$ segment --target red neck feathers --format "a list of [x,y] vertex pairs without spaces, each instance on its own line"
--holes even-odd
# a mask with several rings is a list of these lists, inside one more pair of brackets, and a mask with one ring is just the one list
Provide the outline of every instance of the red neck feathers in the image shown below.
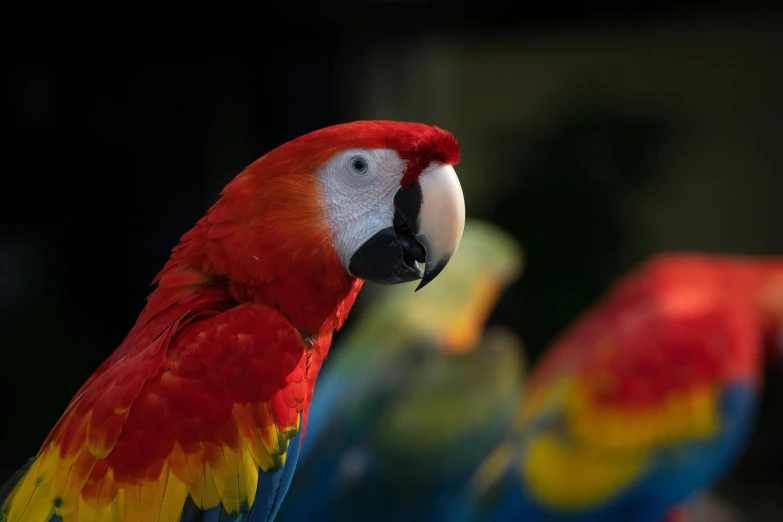
[[306,335],[315,335],[333,331],[341,326],[362,284],[349,275],[340,262],[332,244],[329,226],[324,220],[314,171],[306,170],[290,176],[267,175],[276,171],[262,158],[243,172],[224,189],[223,196],[193,228],[185,234],[160,276],[160,287],[168,277],[181,277],[181,271],[203,274],[209,277],[209,284],[221,285],[236,303],[255,301],[277,309]]

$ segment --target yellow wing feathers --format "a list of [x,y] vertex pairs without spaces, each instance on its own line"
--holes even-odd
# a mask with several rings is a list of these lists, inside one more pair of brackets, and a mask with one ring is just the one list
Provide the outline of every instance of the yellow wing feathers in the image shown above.
[[210,509],[221,503],[228,513],[236,514],[251,507],[255,497],[260,472],[274,472],[284,464],[289,443],[300,428],[299,420],[294,426],[280,428],[274,421],[258,428],[258,418],[273,418],[268,403],[257,407],[235,405],[232,424],[239,443],[236,447],[223,443],[202,442],[186,449],[176,441],[168,457],[147,465],[143,474],[129,479],[119,463],[113,463],[103,455],[95,455],[86,442],[72,455],[63,455],[61,447],[53,443],[44,448],[9,496],[0,516],[1,522],[48,522],[54,514],[66,522],[179,522],[187,495],[202,509]]

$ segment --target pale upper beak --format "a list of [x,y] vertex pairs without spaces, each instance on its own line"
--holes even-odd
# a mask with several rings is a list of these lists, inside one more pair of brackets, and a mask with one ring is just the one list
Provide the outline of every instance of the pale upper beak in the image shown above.
[[[377,233],[362,245],[351,258],[349,270],[352,275],[381,284],[396,284],[421,279],[417,291],[434,279],[446,266],[459,245],[465,225],[465,208],[463,192],[455,171],[451,165],[435,164],[426,169],[417,181],[398,191],[395,197],[395,216],[393,225]],[[415,262],[422,262],[426,265],[423,274]]]
[[421,194],[420,210],[415,225],[410,225],[416,239],[424,248],[426,263],[422,279],[416,290],[421,289],[438,275],[445,267],[457,249],[463,233],[465,222],[465,209],[463,192],[455,171],[451,165],[441,165],[423,173],[419,179]]

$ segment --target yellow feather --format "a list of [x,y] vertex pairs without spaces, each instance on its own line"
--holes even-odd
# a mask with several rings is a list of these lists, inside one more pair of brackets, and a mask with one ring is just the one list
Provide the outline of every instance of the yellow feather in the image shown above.
[[130,486],[124,489],[123,500],[121,508],[123,522],[146,522],[150,521],[163,522],[178,522],[187,494],[186,486],[165,466],[160,477],[153,483]]
[[195,504],[204,510],[210,509],[217,506],[220,500],[219,494],[216,486],[214,473],[210,467],[206,466],[204,470],[204,474],[195,482],[190,487],[190,494]]
[[224,508],[229,514],[236,515],[239,511],[239,497],[240,491],[238,481],[238,474],[239,459],[236,453],[225,446],[219,450],[223,454],[222,465],[215,467],[214,472],[216,486]]
[[31,467],[27,474],[32,477],[34,477],[36,484],[41,485],[49,484],[52,481],[57,464],[57,459],[53,457],[53,453],[50,449],[42,453]]
[[99,495],[96,499],[91,499],[90,505],[97,510],[102,510],[102,509],[110,506],[113,502],[120,486],[114,479],[114,473],[112,469],[109,470],[102,480],[101,489]]
[[247,440],[243,437],[242,441],[244,446],[250,453],[255,464],[264,471],[269,471],[274,470],[275,465],[271,455],[266,451],[259,435],[254,434],[252,439]]
[[38,520],[42,518],[48,520],[54,510],[54,502],[55,494],[52,484],[55,472],[59,467],[58,450],[47,449],[35,461],[9,497],[8,504],[10,508],[7,515],[8,522],[17,522],[23,519]]
[[52,481],[52,492],[54,499],[59,499],[60,504],[56,510],[57,514],[61,516],[66,513],[75,508],[78,496],[87,481],[92,470],[95,464],[95,460],[85,448],[80,453],[72,465],[66,467],[60,464],[55,471]]
[[175,441],[169,459],[169,463],[172,473],[176,475],[179,479],[179,480],[188,485],[192,484],[196,479],[195,474],[191,470],[188,457],[179,444]]
[[[298,416],[296,422],[293,426],[284,428],[282,431],[274,423],[268,426],[260,427],[256,430],[256,442],[249,441],[248,445],[255,461],[263,472],[274,472],[285,464],[288,446],[290,441],[300,429],[301,420]],[[270,405],[266,404],[260,407],[269,409]],[[270,418],[274,418],[270,412]]]
[[23,513],[24,509],[29,505],[31,499],[38,489],[35,481],[31,474],[28,472],[10,494],[9,498],[4,507],[9,522],[17,522]]
[[62,522],[111,522],[111,510],[110,503],[101,508],[96,508],[94,503],[85,501],[80,495],[77,501],[76,508],[70,513],[62,517]]
[[280,432],[277,427],[273,422],[270,425],[258,428],[258,439],[266,453],[272,456],[276,456],[280,454],[279,439]]
[[188,493],[186,485],[177,477],[175,473],[171,472],[168,476],[163,501],[160,507],[158,522],[179,522],[181,517],[182,510]]
[[113,444],[108,444],[104,442],[104,437],[106,433],[105,427],[97,424],[89,423],[87,427],[86,445],[92,455],[98,459],[103,459],[107,457],[113,448]]
[[166,464],[156,482],[129,486],[124,489],[124,500],[122,508],[123,522],[175,522],[179,520],[187,494],[187,488],[167,466]]
[[111,505],[111,518],[112,522],[123,522],[124,505],[125,503],[124,499],[125,493],[123,489],[120,489]]
[[252,507],[257,491],[257,489],[259,478],[259,469],[255,463],[250,453],[246,451],[243,457],[243,465],[240,473],[241,481],[244,485],[243,491],[245,496],[242,500],[250,507]]
[[124,514],[125,520],[144,520],[143,515],[154,510],[156,511],[160,504],[160,498],[162,495],[163,484],[155,483],[144,483],[140,484],[127,485],[124,489],[125,497],[124,508]]
[[231,451],[229,448],[223,447],[225,466],[219,470],[215,470],[215,482],[224,508],[230,515],[237,515],[242,508],[247,509],[252,505],[257,485],[258,475],[257,468],[250,454]]
[[[11,503],[11,508],[8,517],[8,522],[45,522],[49,520],[54,510],[53,500],[49,488],[45,486],[36,487],[34,478],[27,474],[24,481],[28,483],[24,489],[20,488],[19,492],[13,496]],[[24,496],[18,494],[24,492]]]
[[180,477],[186,484],[195,484],[203,480],[204,474],[207,466],[206,463],[206,459],[202,449],[201,451],[185,454],[186,460],[187,461],[186,466],[188,471],[186,475],[190,480],[184,480]]

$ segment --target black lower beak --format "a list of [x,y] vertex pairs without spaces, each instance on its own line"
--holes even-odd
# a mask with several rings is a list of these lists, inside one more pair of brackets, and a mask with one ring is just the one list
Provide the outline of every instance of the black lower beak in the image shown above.
[[409,247],[409,240],[404,236],[401,240],[394,227],[388,227],[378,232],[363,244],[350,259],[349,271],[353,276],[380,284],[390,285],[418,280],[422,277],[422,272],[415,263],[411,254],[405,249]]
[[395,197],[395,213],[393,225],[378,232],[369,239],[355,252],[350,261],[349,270],[353,276],[377,283],[389,285],[414,281],[422,278],[424,274],[417,264],[426,262],[426,249],[416,238],[416,227],[422,199],[420,188],[418,182],[398,191]]

